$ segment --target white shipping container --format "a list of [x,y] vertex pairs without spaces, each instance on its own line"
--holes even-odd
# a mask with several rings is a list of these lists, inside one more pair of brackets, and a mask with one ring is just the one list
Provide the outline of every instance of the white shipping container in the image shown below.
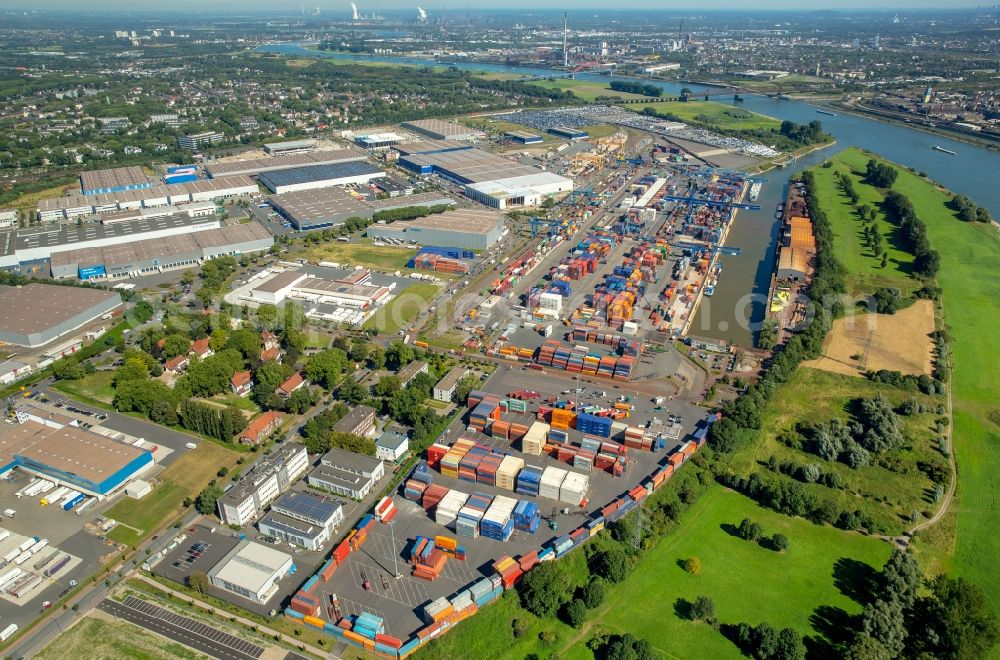
[[28,538],[19,545],[17,549],[21,552],[23,552],[35,544],[36,540],[32,538]]
[[35,544],[27,551],[32,554],[36,554],[46,547],[49,543],[49,539],[45,538],[40,540]]
[[6,553],[2,558],[6,562],[11,562],[18,557],[21,553],[20,549],[14,548]]
[[0,641],[5,641],[15,634],[17,632],[18,628],[17,624],[12,623],[1,631],[0,632]]
[[79,504],[75,508],[75,513],[79,516],[83,514],[85,510],[86,510],[97,502],[97,498],[92,497],[85,500]]
[[66,487],[60,487],[50,494],[43,497],[40,501],[43,507],[51,504],[53,504],[62,498],[70,489]]
[[1,590],[14,580],[17,580],[20,576],[24,574],[23,570],[15,567],[0,575],[0,590]]
[[10,536],[10,532],[7,530],[0,529],[0,541],[2,541]]
[[25,551],[15,559],[15,564],[19,565],[19,566],[23,564],[30,559],[32,555],[29,551]]

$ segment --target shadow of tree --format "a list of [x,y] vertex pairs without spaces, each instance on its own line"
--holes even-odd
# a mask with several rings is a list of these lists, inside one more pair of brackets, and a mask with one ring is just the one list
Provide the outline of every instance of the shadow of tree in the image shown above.
[[678,598],[674,603],[673,609],[676,616],[681,619],[688,620],[693,620],[692,611],[693,607],[693,603],[683,598]]
[[878,571],[866,563],[842,556],[834,565],[833,572],[834,585],[844,595],[861,604],[866,604],[872,601],[880,588],[880,575]]
[[729,523],[723,523],[719,526],[724,532],[731,536],[739,538],[739,530],[737,526]]
[[812,639],[811,644],[817,647],[826,647],[827,653],[820,657],[837,657],[840,648],[852,642],[859,624],[858,617],[850,614],[841,608],[825,605],[819,605],[810,616],[810,623],[812,627],[820,637]]

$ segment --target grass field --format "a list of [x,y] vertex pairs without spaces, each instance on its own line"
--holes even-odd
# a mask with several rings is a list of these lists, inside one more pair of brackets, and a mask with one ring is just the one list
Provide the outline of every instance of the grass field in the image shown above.
[[933,482],[916,467],[920,461],[944,465],[945,460],[938,451],[933,424],[938,415],[931,412],[901,418],[908,441],[905,446],[883,454],[883,459],[896,465],[895,471],[877,464],[855,469],[839,462],[828,462],[813,454],[790,447],[779,440],[782,434],[793,430],[798,422],[818,422],[837,417],[847,421],[852,400],[882,393],[896,406],[911,396],[933,412],[944,399],[910,392],[859,378],[801,366],[775,395],[765,412],[762,437],[750,450],[733,456],[732,467],[738,474],[749,475],[751,471],[768,472],[767,463],[773,455],[779,462],[790,461],[800,465],[815,463],[823,470],[835,472],[844,484],[844,489],[834,489],[818,483],[802,484],[803,489],[819,498],[835,502],[839,509],[862,510],[887,529],[899,534],[909,524],[909,516],[914,510],[923,511],[935,508],[928,496],[933,491]]
[[[740,657],[736,647],[711,626],[687,620],[678,611],[701,594],[713,598],[720,623],[767,622],[779,627],[791,626],[804,635],[820,637],[837,634],[825,624],[859,613],[862,605],[851,598],[851,584],[859,575],[882,566],[891,551],[887,543],[763,510],[749,499],[714,485],[685,513],[677,529],[652,548],[624,582],[609,588],[605,603],[592,613],[585,628],[577,631],[558,621],[541,621],[519,608],[514,594],[508,594],[419,653],[420,658],[496,657],[520,660],[535,652],[541,657],[592,659],[593,655],[585,645],[598,626],[612,632],[628,632],[650,641],[665,658],[700,658]],[[732,536],[723,526],[736,525],[746,516],[759,523],[768,534],[783,533],[790,539],[789,549],[780,554]],[[684,572],[677,562],[698,555],[703,568],[697,577]],[[511,622],[515,617],[530,623],[529,631],[519,639],[513,638]],[[555,633],[555,641],[547,644],[538,637],[544,631]],[[579,550],[567,558],[579,562]]]
[[411,322],[426,307],[427,303],[441,290],[437,285],[424,282],[412,284],[401,291],[383,308],[377,311],[374,316],[363,325],[364,329],[374,329],[384,333],[394,333]]
[[[958,483],[957,524],[953,572],[974,582],[983,589],[994,612],[1000,616],[1000,571],[996,571],[996,557],[1000,556],[1000,539],[995,532],[1000,519],[1000,484],[996,477],[1000,462],[1000,385],[996,375],[994,326],[1000,315],[1000,238],[994,225],[960,222],[946,205],[951,196],[931,182],[899,167],[900,174],[893,188],[908,196],[926,227],[931,246],[941,254],[941,266],[938,283],[942,290],[945,321],[952,338],[953,372],[952,376],[954,440],[960,475]],[[837,154],[835,162],[839,166],[862,170],[869,156],[854,148]]]
[[598,82],[568,79],[533,81],[531,84],[552,90],[572,91],[576,97],[588,101],[592,101],[602,96],[631,100],[637,100],[649,98],[642,95],[615,91],[610,88],[609,84]]
[[144,538],[179,512],[185,498],[195,496],[214,477],[222,466],[232,469],[240,453],[211,442],[201,441],[196,449],[188,451],[169,466],[159,476],[161,483],[149,494],[140,500],[124,497],[106,512],[105,516],[125,524],[115,527],[109,534],[109,538],[132,546]]
[[140,660],[200,659],[209,657],[189,648],[122,621],[111,621],[99,615],[92,615],[85,618],[50,643],[35,657],[41,660],[62,660],[66,658],[87,658],[93,660],[110,660],[121,658]]
[[848,289],[852,295],[870,293],[880,287],[897,287],[907,294],[918,288],[918,282],[910,277],[913,258],[898,242],[895,236],[895,228],[880,212],[876,221],[879,232],[886,238],[885,247],[888,251],[887,268],[881,268],[881,258],[876,259],[869,248],[864,245],[863,225],[850,201],[839,189],[836,179],[838,173],[846,174],[854,181],[854,187],[860,198],[859,203],[875,208],[884,196],[879,190],[862,182],[862,178],[868,158],[855,150],[846,150],[832,159],[833,166],[828,168],[818,167],[813,169],[817,200],[827,214],[834,233],[834,253],[846,269]]
[[364,267],[384,271],[393,272],[397,270],[406,270],[406,264],[416,255],[416,251],[401,247],[387,245],[383,246],[373,246],[370,240],[363,239],[359,242],[344,243],[340,242],[331,242],[314,246],[310,246],[305,249],[305,258],[314,263],[325,261]]
[[216,396],[206,401],[211,404],[218,404],[224,406],[233,406],[243,411],[255,414],[261,411],[259,406],[252,401],[250,397],[241,397],[230,391]]
[[733,105],[709,101],[690,101],[684,102],[677,101],[673,102],[656,102],[639,105],[625,106],[629,109],[640,112],[646,108],[650,107],[661,113],[675,115],[682,121],[695,122],[714,125],[727,129],[736,130],[779,129],[781,124],[780,120],[760,114],[750,112]]
[[55,383],[54,387],[67,394],[86,400],[91,400],[110,405],[114,398],[115,390],[112,385],[113,371],[98,371],[79,380],[62,380]]
[[[933,301],[924,299],[915,301],[912,305],[893,314],[859,314],[843,317],[835,321],[824,343],[824,353],[821,358],[805,362],[805,365],[842,374],[860,376],[866,371],[886,369],[915,375],[932,373],[933,342],[930,337],[935,329],[935,310]],[[862,360],[855,360],[852,356],[863,356]]]

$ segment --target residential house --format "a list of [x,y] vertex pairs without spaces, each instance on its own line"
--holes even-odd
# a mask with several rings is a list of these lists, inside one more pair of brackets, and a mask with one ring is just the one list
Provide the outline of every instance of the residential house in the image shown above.
[[396,431],[385,431],[376,441],[376,458],[389,462],[395,462],[408,452],[409,441],[406,434]]
[[232,392],[241,397],[245,397],[251,394],[253,387],[252,373],[248,370],[236,372],[231,378],[230,385]]
[[190,353],[201,359],[204,359],[213,355],[214,353],[210,346],[209,338],[205,338],[194,340],[191,345]]
[[270,436],[282,423],[282,415],[274,411],[269,411],[260,415],[251,421],[245,429],[239,434],[239,442],[245,445],[251,446],[255,446],[260,444]]
[[467,368],[461,367],[455,367],[448,372],[433,388],[433,399],[444,402],[451,402],[459,381],[469,373]]
[[420,360],[416,360],[411,362],[398,372],[397,376],[402,387],[406,388],[416,376],[421,373],[428,373],[429,368],[428,363]]
[[261,350],[260,357],[261,362],[266,362],[271,361],[281,363],[281,352],[279,347],[271,347]]
[[295,373],[279,386],[275,391],[276,395],[286,398],[292,395],[297,390],[305,386],[308,383],[301,373]]
[[185,355],[179,355],[165,361],[164,370],[172,373],[179,373],[186,369],[190,363],[189,357]]

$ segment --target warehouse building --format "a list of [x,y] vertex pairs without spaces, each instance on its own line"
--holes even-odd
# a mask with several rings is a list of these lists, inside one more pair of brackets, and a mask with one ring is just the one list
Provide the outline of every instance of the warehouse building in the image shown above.
[[132,277],[179,268],[195,267],[210,259],[227,255],[235,256],[269,250],[275,239],[265,228],[257,223],[247,223],[158,238],[139,240],[133,242],[103,247],[88,247],[53,253],[50,259],[50,271],[54,279],[75,277],[83,280]]
[[272,156],[281,156],[307,153],[315,150],[318,145],[317,140],[295,140],[273,143],[266,143],[263,147],[264,152]]
[[150,451],[74,426],[63,426],[56,428],[29,419],[19,424],[0,424],[0,475],[17,466],[29,473],[52,479],[102,499],[122,488],[153,464],[153,457]]
[[504,135],[506,139],[507,139],[518,144],[526,145],[541,144],[543,140],[542,136],[522,131],[507,131]]
[[401,143],[403,140],[402,136],[391,132],[377,133],[354,136],[354,142],[360,147],[371,150],[382,149],[386,149]]
[[465,194],[485,205],[500,209],[517,206],[536,206],[548,197],[573,190],[573,180],[527,165],[521,164],[498,155],[477,148],[457,151],[405,155],[400,157],[400,165],[418,174],[429,175],[435,174],[465,187]]
[[260,605],[266,604],[278,591],[278,581],[290,574],[293,567],[293,560],[291,556],[279,550],[246,539],[241,541],[208,572],[209,581],[213,586],[242,597]]
[[263,517],[258,524],[260,532],[311,550],[320,550],[324,544],[328,542],[336,528],[344,520],[343,503],[331,498],[312,493],[292,491],[281,496],[271,506],[270,512]]
[[426,119],[405,122],[401,122],[400,126],[432,139],[443,140],[473,140],[483,137],[483,133],[457,123],[436,119]]
[[348,147],[340,149],[317,151],[306,153],[276,155],[270,158],[261,158],[225,161],[210,161],[204,165],[204,170],[210,178],[244,175],[257,175],[264,172],[276,171],[314,165],[329,165],[350,162],[363,161],[367,159],[367,153],[355,147]]
[[159,185],[143,189],[127,190],[122,192],[87,195],[78,194],[40,200],[37,207],[37,217],[43,221],[60,221],[84,216],[153,207],[174,206],[191,202],[203,202],[244,195],[253,195],[259,191],[254,181],[245,176],[232,176],[222,178],[167,185]]
[[453,140],[425,140],[421,141],[408,142],[395,145],[392,149],[402,155],[413,155],[445,153],[455,151],[469,150],[475,148],[470,143]]
[[374,224],[367,229],[367,236],[376,239],[390,238],[403,241],[413,241],[421,245],[427,245],[484,250],[490,248],[502,238],[505,228],[505,216],[497,211],[478,208],[474,209],[457,209],[408,221],[400,221],[390,224]]
[[305,446],[292,442],[286,442],[259,461],[221,496],[217,503],[218,513],[223,523],[229,525],[243,525],[259,516],[268,505],[282,493],[288,490],[294,481],[304,474],[309,465],[308,455]]
[[308,485],[354,499],[363,499],[384,475],[384,463],[378,459],[337,448],[333,448],[321,458],[321,465],[315,468],[307,477]]
[[573,141],[587,139],[589,134],[581,130],[563,127],[554,127],[549,129],[548,128],[548,133],[559,138]]
[[408,196],[378,200],[361,199],[342,187],[331,187],[312,191],[301,191],[272,196],[268,200],[271,206],[299,231],[322,229],[342,225],[350,217],[370,218],[380,211],[421,206],[454,205],[452,199],[437,193],[420,193]]
[[371,180],[386,176],[384,172],[365,162],[350,162],[331,165],[316,165],[305,167],[267,172],[259,175],[258,181],[273,193],[278,194],[348,185],[367,185]]
[[118,291],[63,286],[48,284],[32,283],[24,286],[0,288],[0,342],[35,348],[44,345],[81,327],[89,322],[108,314],[120,314],[124,308]]
[[140,166],[127,167],[98,170],[80,173],[81,193],[86,195],[121,192],[129,190],[147,189],[152,187],[152,182]]

